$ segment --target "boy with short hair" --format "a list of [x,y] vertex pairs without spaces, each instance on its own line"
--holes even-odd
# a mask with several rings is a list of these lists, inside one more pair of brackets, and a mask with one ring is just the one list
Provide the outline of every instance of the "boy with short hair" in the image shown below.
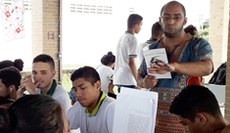
[[70,101],[68,93],[64,90],[62,86],[60,86],[54,78],[54,77],[56,73],[55,68],[55,64],[53,59],[50,55],[44,54],[40,54],[33,59],[32,70],[32,75],[28,76],[22,81],[21,86],[22,92],[24,87],[30,94],[35,94],[40,93],[38,94],[48,95],[59,102],[66,113],[71,106],[71,101]]
[[172,103],[169,112],[175,114],[179,116],[180,123],[188,127],[190,133],[229,133],[230,131],[230,126],[223,117],[220,110],[218,102],[214,94],[207,88],[203,86],[195,85],[191,85],[193,86],[188,86],[181,91],[175,98]]
[[115,100],[113,98],[106,96],[106,94],[105,93],[101,91],[101,87],[100,78],[98,73],[94,68],[87,66],[78,69],[73,72],[71,76],[72,85],[75,92],[77,98],[77,102],[70,108],[67,114],[70,124],[70,129],[76,129],[80,128],[81,133],[88,133],[92,132],[105,133],[111,133],[112,131],[113,120],[114,108],[114,104],[113,104]]

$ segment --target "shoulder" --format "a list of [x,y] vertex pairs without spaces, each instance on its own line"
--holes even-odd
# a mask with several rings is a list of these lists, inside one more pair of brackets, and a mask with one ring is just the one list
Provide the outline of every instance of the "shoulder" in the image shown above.
[[197,37],[193,37],[195,38],[190,39],[190,44],[194,44],[201,45],[203,44],[210,45],[208,41],[202,38]]
[[61,85],[57,85],[56,90],[55,88],[55,92],[54,95],[56,93],[60,95],[61,94],[67,95],[66,94],[68,95],[68,93]]
[[79,111],[84,109],[83,108],[80,104],[79,102],[75,102],[73,106],[71,108],[70,106],[70,110],[69,108],[67,115],[68,113],[68,117],[70,117],[74,115],[75,114],[81,112]]
[[159,47],[160,46],[160,42],[158,41],[154,41],[156,42],[151,42],[153,43],[149,44],[149,49],[155,49]]

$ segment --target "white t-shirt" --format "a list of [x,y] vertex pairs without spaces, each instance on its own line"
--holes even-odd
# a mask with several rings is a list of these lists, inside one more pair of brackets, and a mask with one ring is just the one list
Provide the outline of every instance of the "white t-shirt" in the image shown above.
[[130,56],[135,57],[137,57],[138,46],[137,45],[137,40],[133,34],[126,32],[120,39],[117,46],[116,56],[114,74],[113,79],[113,83],[116,85],[135,85],[136,87],[136,83],[135,79],[132,74],[128,63],[129,62],[129,58]]
[[67,114],[67,112],[72,105],[71,104],[71,100],[70,100],[68,92],[65,91],[62,87],[63,86],[57,85],[56,89],[55,90],[53,96],[52,94],[52,98],[59,102],[62,107],[65,111]]
[[[66,113],[67,115],[67,112],[72,105],[71,106],[71,101],[68,94],[62,87],[63,86],[61,86],[57,84],[57,85],[53,94],[52,97],[54,99],[59,103]],[[41,94],[41,90],[39,89],[37,89],[37,94]]]
[[86,113],[85,112],[85,108],[81,106],[79,102],[76,102],[69,110],[67,114],[67,117],[69,121],[69,125],[71,130],[80,128],[81,133],[112,133],[113,127],[113,123],[115,104],[115,99],[114,99],[107,96],[106,97],[102,103],[96,115],[94,116],[90,116]]
[[104,65],[102,64],[103,65],[99,65],[96,69],[100,76],[101,84],[101,90],[107,94],[108,94],[108,88],[109,84],[112,79],[113,75],[114,72],[112,68]]

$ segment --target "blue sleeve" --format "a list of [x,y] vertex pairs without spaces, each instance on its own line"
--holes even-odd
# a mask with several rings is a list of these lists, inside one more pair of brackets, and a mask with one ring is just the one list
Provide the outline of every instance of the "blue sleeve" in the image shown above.
[[194,52],[194,61],[208,60],[212,59],[212,57],[213,51],[210,44],[205,39],[201,38],[200,38],[196,40],[195,40],[193,44],[194,44],[194,48],[193,46]]
[[139,74],[143,77],[145,77],[147,74],[147,68],[146,63],[144,57],[142,61],[142,62],[138,70]]

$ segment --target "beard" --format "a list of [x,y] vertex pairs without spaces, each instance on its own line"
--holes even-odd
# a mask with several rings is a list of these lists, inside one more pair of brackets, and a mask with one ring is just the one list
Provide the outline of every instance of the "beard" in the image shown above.
[[183,30],[183,26],[181,27],[174,32],[170,33],[166,31],[164,31],[164,35],[168,38],[174,38]]

